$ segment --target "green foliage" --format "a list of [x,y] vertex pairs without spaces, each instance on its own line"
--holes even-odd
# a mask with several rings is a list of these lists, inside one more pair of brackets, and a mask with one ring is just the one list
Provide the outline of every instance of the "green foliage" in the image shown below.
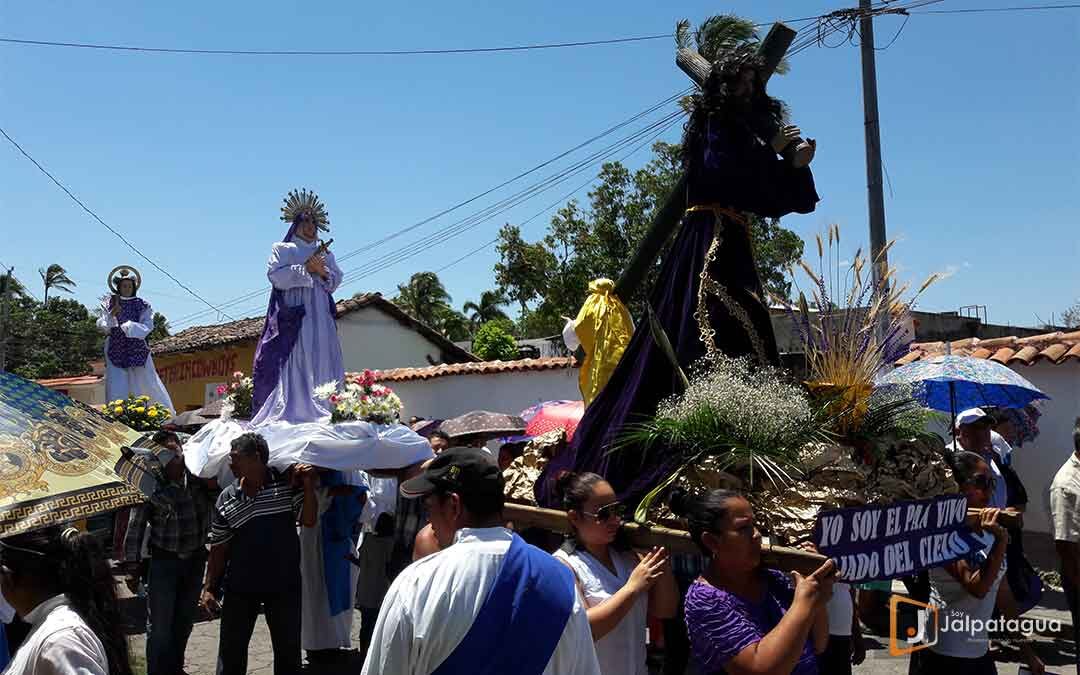
[[463,307],[463,311],[468,318],[473,327],[478,327],[490,321],[509,318],[503,309],[509,302],[506,296],[500,291],[493,291],[489,290],[482,293],[478,302],[468,301]]
[[8,370],[28,379],[37,379],[62,376],[87,374],[91,371],[90,362],[103,358],[104,334],[97,328],[95,317],[79,301],[53,298],[46,311],[43,304],[25,296],[17,299],[9,299],[8,308],[6,366]]
[[493,321],[485,324],[479,328],[473,341],[472,350],[473,354],[485,361],[504,360],[517,360],[519,352],[514,338],[506,329],[506,322]]
[[457,341],[469,339],[472,326],[464,315],[452,309],[450,303],[452,299],[436,273],[432,272],[420,272],[412,275],[407,283],[398,285],[398,294],[391,300],[408,314],[419,321],[440,332],[451,340]]
[[154,312],[153,317],[153,328],[147,337],[147,341],[152,342],[170,336],[170,331],[167,318],[162,313]]
[[56,289],[70,294],[76,284],[68,275],[64,267],[58,264],[54,263],[45,268],[39,268],[39,274],[44,286],[44,292],[43,303],[47,306],[50,289]]

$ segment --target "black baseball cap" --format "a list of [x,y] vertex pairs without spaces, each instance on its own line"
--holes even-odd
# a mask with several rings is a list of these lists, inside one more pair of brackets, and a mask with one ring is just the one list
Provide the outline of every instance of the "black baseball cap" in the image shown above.
[[400,494],[406,498],[420,498],[437,491],[476,495],[483,494],[503,494],[503,482],[501,473],[493,457],[482,448],[454,447],[444,451],[428,464],[420,475],[402,483],[400,487]]

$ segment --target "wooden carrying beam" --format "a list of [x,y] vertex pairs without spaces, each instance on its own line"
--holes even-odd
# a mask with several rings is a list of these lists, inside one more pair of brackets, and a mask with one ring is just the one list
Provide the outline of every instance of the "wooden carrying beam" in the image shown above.
[[[627,523],[622,526],[632,546],[643,549],[661,546],[673,553],[701,553],[688,532],[664,527],[647,527],[634,523]],[[564,534],[570,532],[570,525],[565,512],[523,505],[507,503],[504,509],[504,516],[512,522],[514,529],[520,530],[533,527]],[[823,556],[799,549],[777,546],[765,546],[762,552],[762,559],[767,566],[787,572],[793,570],[805,575],[812,573],[827,559]]]

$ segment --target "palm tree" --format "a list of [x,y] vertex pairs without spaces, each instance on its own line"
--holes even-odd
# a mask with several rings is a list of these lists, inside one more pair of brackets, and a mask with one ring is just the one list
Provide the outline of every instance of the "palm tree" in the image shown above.
[[438,326],[443,309],[449,306],[451,298],[435,272],[422,272],[411,275],[408,284],[398,284],[398,294],[392,301],[419,321],[430,326]]
[[509,318],[502,309],[510,302],[502,292],[489,290],[482,293],[478,302],[468,301],[463,307],[463,312],[467,315],[474,329],[492,320]]
[[72,293],[77,283],[69,277],[66,271],[61,265],[55,263],[50,265],[45,269],[39,268],[39,274],[44,285],[44,294],[43,305],[47,307],[49,291],[51,287],[60,291]]

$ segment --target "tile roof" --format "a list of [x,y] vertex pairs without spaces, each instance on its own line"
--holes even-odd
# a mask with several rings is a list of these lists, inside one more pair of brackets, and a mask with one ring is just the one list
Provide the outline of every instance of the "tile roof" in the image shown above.
[[103,377],[100,375],[92,375],[52,378],[34,380],[37,384],[54,389],[59,389],[76,386],[94,385],[102,381]]
[[[209,349],[257,339],[262,333],[264,317],[260,316],[219,324],[192,327],[152,343],[151,350],[154,355],[161,355]],[[458,346],[432,328],[414,319],[379,293],[369,293],[336,302],[339,317],[369,306],[374,307],[389,315],[403,325],[418,332],[441,349],[445,359],[456,361],[478,361],[477,357]]]
[[[1020,338],[1013,336],[980,340],[976,337],[951,342],[951,354],[969,356],[976,358],[993,360],[1006,365],[1020,364],[1029,366],[1041,361],[1045,361],[1055,364],[1070,362],[1080,362],[1080,330],[1068,332],[1056,332]],[[898,366],[945,353],[945,343],[941,342],[913,343],[910,353],[896,361]]]
[[427,367],[389,369],[375,372],[376,378],[382,382],[397,382],[421,380],[427,380],[442,377],[460,375],[477,375],[576,368],[577,364],[572,357],[549,357],[547,358],[450,364]]

